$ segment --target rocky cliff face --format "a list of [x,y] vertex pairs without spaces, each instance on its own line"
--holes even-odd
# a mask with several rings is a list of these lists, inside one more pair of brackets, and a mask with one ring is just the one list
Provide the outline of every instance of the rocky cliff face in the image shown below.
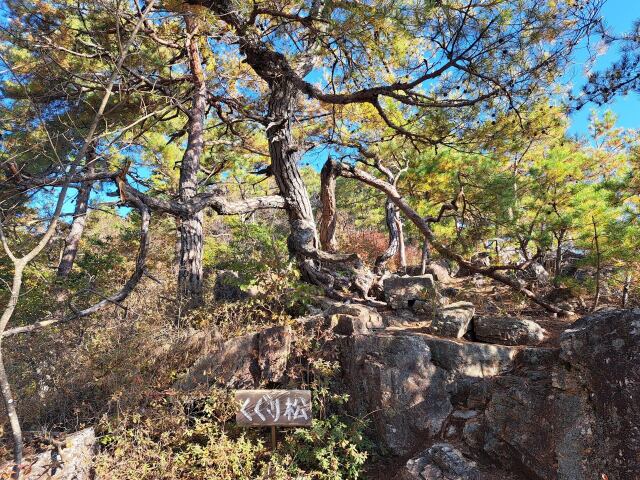
[[[406,459],[407,465],[396,477],[421,480],[441,479],[632,480],[640,478],[640,310],[603,312],[579,319],[561,335],[558,347],[536,347],[543,333],[537,326],[511,318],[490,320],[499,324],[500,335],[476,337],[466,334],[462,339],[460,328],[467,324],[471,333],[477,318],[468,319],[472,306],[465,305],[455,329],[430,328],[430,322],[461,308],[438,310],[439,296],[419,278],[420,285],[414,289],[406,279],[396,291],[397,304],[407,309],[422,301],[435,311],[415,311],[401,312],[404,324],[429,319],[424,329],[391,327],[400,312],[377,312],[371,308],[327,302],[316,315],[299,320],[304,331],[332,331],[325,348],[342,365],[342,387],[350,394],[349,407],[353,414],[364,415],[371,419],[370,435],[388,454]],[[219,349],[197,363],[180,385],[192,388],[194,384],[215,381],[234,388],[281,382],[286,378],[286,366],[292,342],[290,330],[279,327],[225,342]],[[520,334],[524,327],[535,336],[522,335],[524,345],[492,344],[485,340],[511,342],[512,334]],[[484,328],[489,323],[482,317],[476,322]],[[404,293],[412,299],[403,301]]]
[[561,388],[563,379],[574,388],[578,397],[585,403],[586,432],[582,434],[588,455],[582,467],[586,479],[594,470],[608,474],[609,479],[640,478],[640,309],[629,311],[608,311],[583,318],[562,334],[560,355],[565,374],[558,383]]
[[[394,454],[418,453],[408,466],[425,463],[424,447],[444,441],[456,446],[468,460],[479,462],[478,478],[497,478],[490,468],[483,473],[482,468],[490,465],[523,479],[596,480],[640,479],[640,311],[611,311],[583,318],[562,334],[560,348],[506,347],[431,337],[425,334],[407,333],[358,335],[339,340],[346,384],[350,387],[353,413],[373,415],[373,435]],[[412,479],[450,478],[424,476],[413,467]]]

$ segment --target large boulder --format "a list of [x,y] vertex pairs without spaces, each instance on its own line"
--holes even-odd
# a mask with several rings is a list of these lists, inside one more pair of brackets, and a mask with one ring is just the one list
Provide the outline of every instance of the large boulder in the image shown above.
[[545,331],[534,321],[509,317],[502,317],[480,316],[473,319],[474,332],[476,339],[483,342],[507,345],[536,345],[542,342],[545,337]]
[[417,276],[404,276],[392,275],[384,279],[383,284],[384,295],[387,302],[392,309],[411,309],[417,301],[428,302],[437,302],[437,293],[434,279],[431,274]]
[[266,329],[257,333],[248,334],[230,339],[220,345],[217,349],[198,360],[176,384],[178,388],[189,390],[204,385],[221,385],[231,388],[253,388],[265,382],[279,382],[283,381],[290,352],[292,337],[291,327],[279,326]]
[[468,459],[455,447],[447,443],[437,443],[408,461],[404,470],[403,480],[480,480],[482,475],[475,462]]
[[564,420],[554,404],[552,386],[552,371],[557,361],[557,354],[549,350],[535,354],[523,353],[516,359],[516,368],[511,372],[493,378],[489,388],[490,394],[488,403],[484,407],[484,423],[480,426],[474,421],[464,427],[467,442],[478,448],[498,463],[511,470],[524,472],[528,479],[555,479],[557,469],[554,431],[561,431]]
[[192,366],[184,378],[177,381],[177,386],[183,389],[189,390],[201,385],[221,384],[231,388],[252,388],[259,382],[260,374],[257,358],[259,337],[258,333],[252,333],[232,338],[223,343],[213,352],[201,358]]
[[436,315],[429,328],[429,332],[440,336],[457,338],[461,338],[466,334],[472,319],[475,313],[475,308],[472,303],[463,301],[447,305],[438,309]]
[[551,282],[551,277],[549,273],[542,264],[537,262],[533,262],[523,271],[516,272],[518,276],[528,281],[536,282],[541,285],[547,285]]
[[66,436],[66,437],[57,443],[54,449],[44,451],[38,455],[34,462],[29,462],[29,466],[24,469],[23,480],[41,480],[45,479],[58,480],[89,480],[93,478],[93,463],[96,440],[94,428],[87,428]]
[[482,414],[469,420],[463,427],[463,439],[469,447],[511,470],[522,473],[526,479],[591,480],[640,479],[640,374],[637,366],[640,361],[640,310],[624,311],[604,311],[581,319],[561,334],[561,349],[525,348],[519,352],[512,370],[489,379],[482,402],[469,398],[465,406],[481,410]]
[[278,383],[283,381],[291,348],[292,332],[290,326],[276,326],[261,331],[258,338],[258,364],[260,371],[261,380],[274,383]]
[[436,262],[432,262],[426,265],[425,273],[430,274],[434,276],[435,280],[441,283],[447,283],[452,280],[448,268],[441,264]]
[[393,454],[404,455],[416,450],[426,438],[436,438],[452,408],[446,389],[446,373],[432,364],[430,349],[424,337],[409,335],[405,336],[380,333],[375,335],[356,335],[339,339],[339,348],[345,386],[349,396],[349,405],[352,412],[359,415],[367,415],[372,421],[373,435]]
[[[628,310],[613,310],[601,312],[580,319],[561,335],[561,359],[571,366],[570,374],[574,382],[573,387],[579,387],[584,393],[584,401],[591,409],[591,431],[587,431],[587,439],[584,443],[586,448],[583,452],[584,463],[580,466],[585,475],[593,475],[593,471],[605,475],[611,480],[640,478],[640,309]],[[586,476],[577,478],[591,478]]]
[[515,358],[518,352],[515,347],[469,342],[460,342],[445,338],[440,338],[427,335],[423,335],[423,339],[429,348],[432,363],[446,371],[448,374],[462,378],[489,378],[506,372],[513,368]]
[[328,322],[334,332],[343,335],[361,334],[370,333],[372,330],[384,328],[384,323],[380,314],[374,309],[358,304],[340,304],[329,307],[325,312]]

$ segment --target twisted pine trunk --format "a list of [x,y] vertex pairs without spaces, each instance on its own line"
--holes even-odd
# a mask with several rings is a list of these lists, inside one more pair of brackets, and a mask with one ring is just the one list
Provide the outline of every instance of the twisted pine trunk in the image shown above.
[[[207,91],[196,38],[197,28],[196,21],[189,13],[184,16],[187,29],[186,47],[194,90],[187,129],[188,136],[186,149],[181,162],[179,185],[179,194],[181,201],[186,202],[196,196],[198,184],[197,176],[200,169],[200,162],[204,145],[204,124],[207,101]],[[180,247],[178,281],[178,295],[185,308],[190,309],[203,304],[203,268],[202,264],[203,248],[203,210],[182,219],[180,223]]]
[[294,85],[286,79],[276,78],[269,81],[270,93],[268,105],[270,122],[266,131],[269,147],[272,171],[281,194],[284,198],[291,232],[288,241],[289,250],[296,256],[302,267],[303,273],[307,276],[316,270],[310,257],[318,247],[318,239],[313,212],[307,189],[302,179],[298,166],[300,152],[294,141],[291,130],[296,92]]

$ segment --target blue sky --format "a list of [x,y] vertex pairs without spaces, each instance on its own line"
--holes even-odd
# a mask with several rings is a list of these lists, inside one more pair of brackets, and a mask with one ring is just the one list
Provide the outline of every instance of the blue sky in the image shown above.
[[[594,110],[601,115],[608,110],[612,110],[618,117],[617,125],[622,127],[635,129],[640,128],[640,95],[633,93],[623,96],[618,95],[609,103],[600,107],[592,103],[588,103],[584,108],[571,114],[568,133],[572,136],[585,137],[589,136],[589,117]],[[630,31],[635,20],[640,19],[640,0],[607,0],[600,12],[611,32],[619,35]],[[574,54],[574,65],[560,81],[563,85],[572,85],[575,97],[579,95],[581,88],[586,83],[586,63],[590,56],[586,41]],[[590,66],[593,71],[603,70],[619,58],[619,49],[614,47],[597,57],[595,62]],[[303,164],[308,164],[319,170],[324,163],[328,155],[328,150],[324,148],[319,148],[306,154],[303,160]],[[311,81],[320,80],[319,72],[313,72],[306,78]],[[595,48],[595,43],[591,43],[591,49]]]
[[[588,134],[589,116],[592,110],[602,113],[609,109],[616,113],[618,117],[618,125],[627,128],[640,128],[640,96],[636,93],[625,96],[618,96],[609,104],[598,107],[594,104],[587,104],[585,108],[571,114],[571,122],[569,133],[580,136]],[[602,10],[602,16],[612,32],[619,34],[629,32],[634,21],[640,17],[640,0],[607,0]],[[588,55],[585,46],[576,53],[575,60],[576,64],[572,71],[568,72],[566,81],[572,82],[578,93],[578,88],[585,82],[584,63]],[[618,58],[618,49],[612,48],[597,59],[593,70],[598,70],[604,68]]]

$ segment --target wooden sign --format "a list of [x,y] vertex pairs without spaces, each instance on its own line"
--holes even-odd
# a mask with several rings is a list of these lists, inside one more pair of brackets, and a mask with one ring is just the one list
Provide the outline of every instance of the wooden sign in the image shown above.
[[236,414],[236,421],[239,425],[252,426],[310,426],[312,418],[311,392],[307,390],[236,390],[235,395],[239,408]]

